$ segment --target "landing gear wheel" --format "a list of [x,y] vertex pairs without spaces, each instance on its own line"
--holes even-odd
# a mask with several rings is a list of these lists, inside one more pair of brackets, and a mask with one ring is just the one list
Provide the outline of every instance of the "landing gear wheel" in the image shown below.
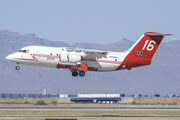
[[16,66],[15,69],[18,70],[21,68],[18,66]]
[[79,71],[79,76],[83,77],[84,75],[85,77],[85,72],[83,71]]
[[73,77],[77,77],[78,76],[78,72],[76,71],[72,71],[72,75]]

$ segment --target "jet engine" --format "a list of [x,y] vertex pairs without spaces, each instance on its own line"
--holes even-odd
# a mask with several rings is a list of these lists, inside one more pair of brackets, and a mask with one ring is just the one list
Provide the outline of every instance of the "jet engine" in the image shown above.
[[59,57],[59,61],[62,62],[68,62],[75,63],[81,61],[82,61],[82,57],[78,55],[66,54],[60,54]]

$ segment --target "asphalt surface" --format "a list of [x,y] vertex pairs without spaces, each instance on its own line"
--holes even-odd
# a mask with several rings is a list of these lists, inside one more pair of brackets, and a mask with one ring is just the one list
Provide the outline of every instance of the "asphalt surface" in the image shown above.
[[67,107],[51,106],[0,106],[0,109],[82,109],[80,110],[85,109],[180,109],[180,106],[175,107],[177,106],[137,106],[129,107],[131,106],[116,107],[86,107],[88,106],[82,107]]
[[[13,115],[9,116],[0,116],[0,120],[37,120],[56,119],[68,119],[87,120],[180,120],[180,116],[125,116],[111,115],[93,116],[53,116],[55,115],[51,116],[26,116]],[[180,106],[96,106],[98,107],[94,106],[90,107],[90,106],[53,106],[0,106],[1,111],[2,110],[6,110],[10,109],[15,110],[21,110],[26,109],[35,110],[39,109],[48,110],[67,110],[65,109],[72,110],[93,110],[103,110],[101,109],[108,110],[108,109],[111,110],[115,109],[117,110],[128,109],[132,110],[133,109],[143,109],[156,110],[161,109],[170,110],[174,109],[179,111],[180,110]]]
[[70,119],[85,120],[180,120],[180,117],[174,116],[167,116],[169,117],[165,116],[67,116],[69,117],[65,116],[0,116],[0,120],[39,120],[54,119],[66,119],[66,120]]

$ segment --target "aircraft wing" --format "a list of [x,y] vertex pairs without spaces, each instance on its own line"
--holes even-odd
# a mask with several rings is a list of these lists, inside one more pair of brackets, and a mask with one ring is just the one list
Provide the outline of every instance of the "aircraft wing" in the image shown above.
[[107,53],[108,52],[95,51],[82,51],[86,54],[85,58],[89,58],[93,59],[98,58],[106,57]]
[[106,56],[108,53],[109,52],[99,50],[95,50],[85,49],[76,48],[78,49],[67,49],[69,48],[65,49],[69,52],[82,52],[86,55],[82,56],[84,57],[82,58],[93,59],[99,58],[106,57]]

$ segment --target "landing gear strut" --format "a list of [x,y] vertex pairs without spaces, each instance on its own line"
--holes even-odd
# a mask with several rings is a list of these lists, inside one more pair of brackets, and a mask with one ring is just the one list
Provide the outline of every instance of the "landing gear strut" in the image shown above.
[[15,69],[18,70],[21,68],[18,66],[16,66]]

